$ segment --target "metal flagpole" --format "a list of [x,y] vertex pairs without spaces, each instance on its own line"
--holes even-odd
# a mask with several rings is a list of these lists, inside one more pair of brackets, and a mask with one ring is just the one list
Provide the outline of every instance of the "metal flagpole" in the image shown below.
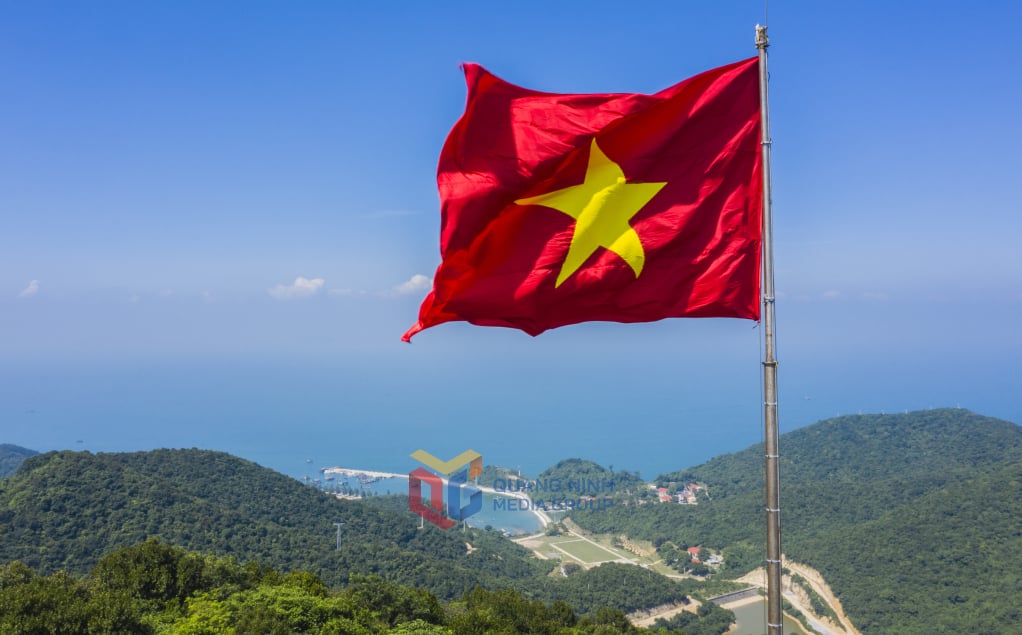
[[763,313],[764,357],[763,361],[765,444],[767,544],[767,635],[783,635],[781,584],[782,575],[780,521],[777,374],[777,363],[775,353],[774,296],[770,161],[771,145],[769,129],[767,50],[769,44],[765,26],[756,25],[756,43],[759,58],[763,192],[762,238],[763,272]]

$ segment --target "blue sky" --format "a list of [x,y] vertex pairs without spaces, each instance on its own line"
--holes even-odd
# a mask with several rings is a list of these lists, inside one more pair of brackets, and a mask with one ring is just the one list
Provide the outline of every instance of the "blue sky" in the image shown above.
[[[613,2],[388,4],[247,2],[101,3],[38,2],[0,4],[0,414],[3,440],[43,450],[62,447],[114,450],[193,445],[229,450],[286,470],[292,457],[314,452],[322,464],[375,462],[425,447],[438,455],[472,446],[496,462],[542,466],[559,457],[581,455],[648,473],[691,464],[759,440],[758,331],[747,321],[680,320],[644,325],[579,324],[534,338],[508,330],[444,324],[402,345],[438,260],[437,152],[465,102],[459,62],[476,61],[514,84],[556,92],[652,92],[709,68],[754,55],[754,25],[765,18],[759,2],[647,2],[627,10]],[[1014,42],[1022,10],[1013,2],[774,3],[769,11],[773,158],[782,428],[789,429],[837,414],[955,405],[1022,423],[1022,375],[1015,367],[1022,345],[1014,320],[1022,308],[1022,208],[1017,193],[1022,164],[1022,98]]]

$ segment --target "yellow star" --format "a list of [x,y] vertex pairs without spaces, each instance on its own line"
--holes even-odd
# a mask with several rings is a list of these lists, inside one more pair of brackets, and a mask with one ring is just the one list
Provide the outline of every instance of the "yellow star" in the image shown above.
[[584,183],[543,194],[514,201],[520,205],[536,204],[555,209],[575,218],[576,222],[570,246],[555,284],[557,288],[582,266],[598,248],[603,247],[617,254],[631,267],[637,278],[641,272],[645,258],[643,246],[637,234],[629,222],[667,183],[627,183],[622,168],[605,155],[593,138]]

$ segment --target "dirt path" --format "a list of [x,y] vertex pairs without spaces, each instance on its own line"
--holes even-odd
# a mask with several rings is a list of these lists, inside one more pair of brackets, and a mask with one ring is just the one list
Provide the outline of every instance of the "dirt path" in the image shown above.
[[[861,635],[845,614],[839,600],[835,596],[820,573],[804,564],[784,560],[784,567],[805,579],[816,593],[820,595],[837,615],[840,623],[835,623],[830,619],[817,615],[813,612],[807,595],[801,587],[793,582],[789,576],[785,576],[782,581],[783,596],[796,608],[805,615],[815,629],[827,635]],[[742,577],[738,581],[766,589],[766,576],[764,568],[759,568]]]
[[845,613],[839,599],[835,596],[823,577],[818,571],[804,564],[785,560],[785,565],[788,569],[806,579],[815,592],[820,595],[837,615],[841,625],[849,635],[862,635],[854,626]]
[[700,601],[693,601],[686,605],[666,605],[655,607],[649,612],[644,611],[636,614],[632,614],[628,616],[633,625],[642,628],[650,628],[657,619],[669,619],[675,615],[684,611],[696,612],[700,605]]

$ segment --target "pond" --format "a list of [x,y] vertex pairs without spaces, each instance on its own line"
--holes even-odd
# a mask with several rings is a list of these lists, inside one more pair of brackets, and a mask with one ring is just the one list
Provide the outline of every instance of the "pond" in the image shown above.
[[[728,635],[763,635],[767,632],[766,625],[766,598],[761,598],[757,601],[733,607],[725,607],[734,612],[737,620],[737,629],[729,631]],[[807,631],[796,621],[786,616],[783,620],[783,632],[787,635],[808,635]]]

